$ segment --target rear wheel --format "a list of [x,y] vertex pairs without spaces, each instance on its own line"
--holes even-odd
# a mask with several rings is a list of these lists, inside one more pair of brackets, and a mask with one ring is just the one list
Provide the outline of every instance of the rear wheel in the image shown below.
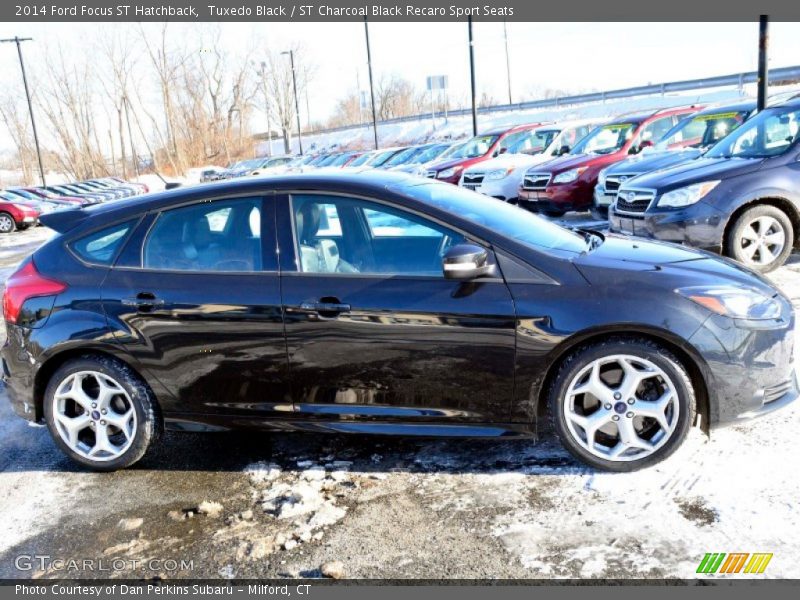
[[779,208],[769,205],[758,205],[747,210],[739,216],[730,231],[725,250],[726,255],[757,271],[764,273],[774,270],[785,262],[791,252],[794,241],[794,233],[792,223],[787,214]]
[[44,401],[44,414],[50,433],[59,447],[76,462],[96,470],[111,471],[127,467],[138,461],[160,434],[161,424],[155,400],[150,390],[132,369],[123,363],[109,357],[85,356],[62,365],[52,377],[46,389]]
[[9,233],[15,231],[16,227],[16,223],[13,218],[9,213],[4,212],[0,212],[0,233]]
[[609,471],[631,471],[658,463],[674,452],[685,439],[693,419],[694,392],[686,371],[672,354],[649,340],[617,338],[585,347],[568,357],[561,366],[551,389],[550,408],[555,430],[565,448],[582,461],[596,468]]

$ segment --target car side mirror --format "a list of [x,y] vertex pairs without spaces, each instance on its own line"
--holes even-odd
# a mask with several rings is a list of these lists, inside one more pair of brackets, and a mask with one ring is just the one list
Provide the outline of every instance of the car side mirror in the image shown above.
[[557,154],[560,156],[567,154],[571,151],[571,149],[569,145],[562,145],[559,149]]
[[454,246],[447,251],[442,260],[443,271],[445,279],[468,280],[494,275],[496,271],[495,265],[489,263],[489,252],[484,248],[474,244],[465,243]]
[[498,154],[504,154],[508,152],[508,148],[507,147],[503,147],[498,150]]
[[640,152],[647,148],[653,147],[654,145],[652,141],[653,140],[643,140],[639,145],[639,150]]

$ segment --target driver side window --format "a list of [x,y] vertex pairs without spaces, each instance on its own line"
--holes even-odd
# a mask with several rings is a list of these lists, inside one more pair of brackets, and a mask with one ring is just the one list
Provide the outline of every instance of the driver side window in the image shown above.
[[442,257],[449,248],[464,241],[463,236],[420,217],[392,207],[359,199],[322,195],[293,195],[292,202],[298,270],[305,273],[327,273],[442,277]]

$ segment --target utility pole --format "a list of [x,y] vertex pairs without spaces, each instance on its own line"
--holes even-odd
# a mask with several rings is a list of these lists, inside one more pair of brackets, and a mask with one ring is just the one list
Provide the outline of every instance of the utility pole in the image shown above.
[[134,171],[138,179],[139,176],[139,163],[137,154],[135,149],[134,142],[132,134],[132,130],[130,122],[129,105],[129,101],[127,95],[123,95],[123,103],[125,108],[125,112],[128,132],[130,141],[132,158],[134,167]]
[[504,19],[503,24],[504,41],[506,60],[507,75],[508,97],[508,101],[509,105],[512,104],[511,80],[509,50],[508,45],[507,23]]
[[477,136],[477,119],[476,96],[475,66],[474,63],[474,51],[473,28],[471,15],[468,19],[469,58],[470,62],[471,94],[472,122],[473,136]]
[[267,154],[270,158],[272,155],[272,135],[270,119],[268,88],[266,74],[266,62],[262,61],[260,64],[260,73],[264,96],[265,105],[266,121],[267,130],[268,150]]
[[757,110],[760,111],[766,107],[768,86],[768,69],[767,65],[768,57],[768,31],[769,19],[767,15],[761,15],[759,21],[759,44],[758,67],[758,82],[757,105]]
[[282,55],[289,55],[292,75],[293,87],[295,104],[299,150],[300,155],[303,155],[303,150],[301,128],[301,123],[299,109],[299,104],[296,81],[296,74],[293,55],[293,50],[281,52]]
[[39,142],[28,84],[21,47],[21,42],[28,41],[32,41],[32,38],[22,38],[15,36],[14,38],[4,39],[0,40],[0,43],[7,43],[12,42],[16,43],[21,71],[22,75],[24,88],[27,100],[34,139],[37,155],[39,169],[42,187],[46,186],[45,176]]
[[371,105],[373,126],[374,142],[375,149],[378,150],[378,139],[376,117],[375,99],[374,94],[373,76],[371,58],[371,52],[369,34],[368,22],[366,17],[364,17],[365,34],[369,79],[370,87]]

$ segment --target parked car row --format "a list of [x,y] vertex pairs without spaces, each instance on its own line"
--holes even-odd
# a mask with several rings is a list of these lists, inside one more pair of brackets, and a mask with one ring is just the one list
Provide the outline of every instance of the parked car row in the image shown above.
[[130,197],[149,191],[145,184],[130,182],[114,177],[107,177],[74,183],[53,185],[45,187],[20,187],[10,188],[0,191],[0,233],[8,233],[37,225],[41,215],[60,210],[85,206]]

